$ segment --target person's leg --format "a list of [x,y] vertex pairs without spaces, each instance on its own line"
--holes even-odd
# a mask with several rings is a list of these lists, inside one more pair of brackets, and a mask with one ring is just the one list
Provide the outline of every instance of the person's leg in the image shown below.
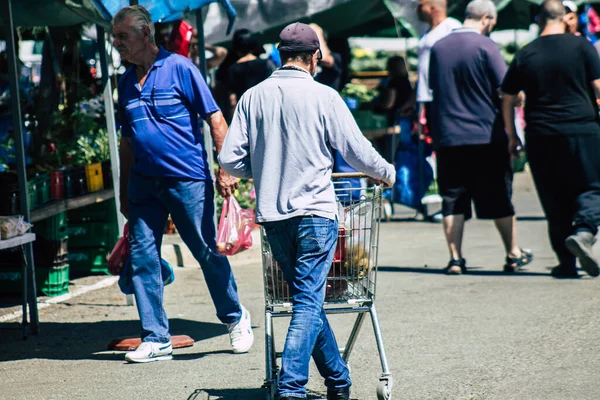
[[466,271],[465,261],[462,255],[462,242],[465,221],[471,218],[471,197],[468,189],[470,172],[463,166],[469,162],[465,160],[465,149],[461,147],[455,148],[442,148],[437,153],[437,166],[438,186],[442,200],[443,228],[450,256],[450,261],[446,269],[448,274],[459,274]]
[[462,241],[464,229],[465,217],[464,215],[448,215],[443,217],[443,227],[451,259],[459,260],[462,259]]
[[513,258],[517,258],[521,257],[521,251],[517,244],[516,231],[516,216],[506,216],[508,217],[499,218],[494,220],[495,225],[501,237],[507,256]]
[[293,311],[282,357],[282,365],[279,381],[279,396],[306,397],[305,386],[308,380],[310,358],[316,346],[320,347],[315,360],[325,375],[330,389],[349,387],[351,384],[347,367],[340,356],[336,343],[331,341],[333,334],[323,312],[327,275],[331,267],[337,239],[337,222],[317,217],[299,217],[279,222],[265,224],[265,230],[275,259],[281,267],[289,286],[293,301]]
[[586,136],[574,136],[569,138],[569,151],[573,165],[571,179],[574,183],[576,192],[575,213],[573,220],[573,234],[567,238],[565,244],[572,254],[578,258],[583,269],[591,276],[598,276],[600,272],[600,261],[594,256],[592,247],[596,241],[595,237],[600,223],[600,159],[598,155],[600,151],[600,135],[588,135]]
[[201,266],[210,294],[216,309],[219,320],[226,324],[234,324],[239,321],[242,316],[242,308],[239,301],[236,282],[227,257],[220,255],[216,249],[215,229],[213,220],[214,200],[214,190],[211,181],[201,181],[169,179],[164,181],[164,186],[162,194],[164,201],[183,240]]
[[339,390],[350,386],[350,379],[348,366],[342,357],[332,356],[336,353],[339,354],[339,348],[334,334],[328,322],[324,308],[321,311],[321,319],[323,324],[318,336],[316,342],[312,355],[316,365],[322,377],[325,378],[325,386],[330,390]]
[[164,289],[161,271],[160,250],[164,228],[167,217],[167,210],[157,197],[158,183],[155,179],[143,177],[132,173],[129,184],[129,219],[130,257],[132,265],[132,279],[137,306],[142,326],[142,341],[149,342],[166,343],[170,341],[168,319],[163,307],[163,293]]
[[551,245],[559,261],[560,270],[556,270],[556,276],[576,274],[575,258],[567,248],[564,241],[572,232],[572,222],[575,212],[575,195],[572,191],[568,170],[572,167],[565,162],[564,151],[565,142],[563,138],[558,136],[527,135],[527,157],[540,201],[548,222],[548,229]]

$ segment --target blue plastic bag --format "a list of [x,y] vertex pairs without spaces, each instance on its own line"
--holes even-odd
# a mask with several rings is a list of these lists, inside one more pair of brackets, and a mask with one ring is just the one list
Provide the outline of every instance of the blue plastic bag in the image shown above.
[[[134,294],[134,289],[132,279],[132,271],[131,258],[129,257],[125,263],[121,271],[118,283],[120,289],[123,294],[129,295]],[[175,276],[174,271],[171,265],[165,260],[161,258],[161,270],[164,286],[168,285],[175,280]]]

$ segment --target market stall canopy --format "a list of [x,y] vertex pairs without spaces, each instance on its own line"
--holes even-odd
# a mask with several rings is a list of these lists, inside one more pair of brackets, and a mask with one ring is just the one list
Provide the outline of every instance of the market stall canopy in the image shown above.
[[[232,5],[230,0],[139,0],[139,4],[149,10],[154,22],[170,22],[181,18],[188,12],[200,9],[205,6],[212,3],[218,3],[222,6],[218,8],[223,11],[223,17],[220,22],[221,24],[217,30],[223,31],[223,26],[228,26],[227,35],[232,28],[236,17],[236,10]],[[130,0],[93,0],[96,4],[107,20],[110,20],[120,9],[129,5]]]
[[[108,23],[101,11],[98,8],[95,0],[19,0],[17,1],[12,1],[13,20],[14,26],[24,27],[47,26],[69,26],[85,22],[91,22],[101,24],[107,27]],[[0,14],[0,28],[4,25],[4,16]]]
[[[325,28],[330,35],[347,36],[358,36],[375,33],[384,30],[394,33],[398,36],[407,36],[418,37],[424,33],[427,27],[419,21],[415,10],[418,0],[299,0],[230,0],[238,14],[235,29],[245,28],[258,34],[258,38],[264,42],[276,42],[280,31],[288,24],[295,21],[314,22]],[[500,13],[500,26],[504,29],[526,29],[530,22],[529,8],[531,3],[539,0],[494,0]],[[231,40],[231,36],[224,33],[221,28],[227,15],[217,7],[211,5],[204,24],[207,43],[225,43]],[[449,0],[449,11],[452,16],[462,20],[464,14],[464,9],[469,0]]]
[[[98,24],[109,30],[113,15],[121,8],[129,5],[129,0],[13,0],[12,5],[14,26],[23,27],[50,26],[70,26],[85,22]],[[172,21],[183,17],[184,13],[199,9],[211,3],[219,3],[223,12],[219,27],[214,29],[225,34],[223,27],[227,25],[230,30],[236,17],[236,12],[229,0],[140,0],[139,4],[149,9],[155,23],[159,21],[165,22]],[[3,25],[3,17],[0,13],[0,30]]]

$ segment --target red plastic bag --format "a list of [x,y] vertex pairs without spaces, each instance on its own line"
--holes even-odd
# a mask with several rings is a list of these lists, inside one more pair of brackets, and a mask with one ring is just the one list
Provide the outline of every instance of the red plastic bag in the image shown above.
[[229,256],[234,255],[252,247],[252,238],[251,233],[254,222],[254,210],[243,209],[234,197],[232,196],[224,199],[217,235],[217,250],[220,254]]
[[128,235],[128,223],[126,223],[124,227],[123,236],[118,240],[111,253],[109,257],[108,263],[108,267],[109,271],[112,275],[119,275],[125,263],[129,257],[130,253],[130,245]]

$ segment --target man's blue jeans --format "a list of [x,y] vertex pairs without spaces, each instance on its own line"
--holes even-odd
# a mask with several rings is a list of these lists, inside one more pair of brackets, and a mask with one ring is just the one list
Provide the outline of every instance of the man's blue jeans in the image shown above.
[[238,297],[236,284],[228,259],[216,251],[215,227],[213,222],[214,200],[214,189],[211,181],[182,180],[173,178],[163,178],[147,177],[132,173],[130,178],[128,191],[129,203],[129,221],[132,269],[132,277],[136,300],[142,326],[142,340],[146,342],[166,342],[170,340],[168,321],[163,305],[163,297],[164,287],[161,273],[160,252],[166,220],[170,213],[182,239],[200,264],[220,321],[227,324],[237,322],[241,317],[241,307]]
[[348,367],[342,358],[333,332],[328,323],[323,306],[325,297],[327,276],[332,264],[338,233],[338,225],[336,221],[319,217],[305,216],[263,224],[274,258],[279,264],[289,286],[293,302],[293,312],[284,348],[278,387],[279,396],[306,398],[306,386],[309,376],[309,365],[311,354],[320,373],[325,379],[325,385],[330,389],[340,389],[351,385]]

